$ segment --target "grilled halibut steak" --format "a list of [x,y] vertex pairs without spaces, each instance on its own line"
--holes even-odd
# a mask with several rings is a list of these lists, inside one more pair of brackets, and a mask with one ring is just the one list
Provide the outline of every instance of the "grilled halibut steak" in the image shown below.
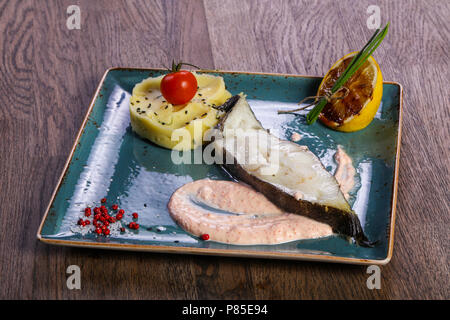
[[330,225],[335,233],[348,237],[354,238],[359,245],[372,246],[364,234],[358,217],[352,209],[342,193],[336,180],[324,167],[320,161],[306,146],[302,146],[290,141],[282,140],[269,133],[256,118],[244,95],[240,94],[230,98],[222,107],[227,113],[217,126],[219,133],[213,141],[215,151],[223,161],[223,166],[233,177],[250,185],[263,194],[276,205],[287,212],[299,214]]

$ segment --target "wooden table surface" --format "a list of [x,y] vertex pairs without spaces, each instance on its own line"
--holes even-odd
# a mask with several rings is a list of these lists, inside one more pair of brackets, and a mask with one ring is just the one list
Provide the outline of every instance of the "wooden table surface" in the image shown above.
[[[22,1],[0,0],[0,174],[0,298],[39,299],[120,299],[350,299],[449,298],[449,141],[449,28],[450,4],[448,0],[434,1],[222,1],[102,1],[82,0]],[[381,290],[368,290],[366,267],[323,263],[108,251],[50,246],[36,240],[37,229],[98,83],[106,69],[114,66],[159,67],[175,58],[213,69],[317,75],[323,75],[335,60],[349,52],[359,49],[373,32],[366,27],[367,7],[372,4],[380,6],[382,22],[391,21],[389,34],[375,54],[383,72],[384,79],[402,83],[404,90],[404,110],[394,254],[392,261],[381,269]],[[82,290],[68,290],[66,286],[66,268],[73,264],[81,266]],[[66,26],[67,6],[77,3],[81,10],[81,30],[69,30]]]

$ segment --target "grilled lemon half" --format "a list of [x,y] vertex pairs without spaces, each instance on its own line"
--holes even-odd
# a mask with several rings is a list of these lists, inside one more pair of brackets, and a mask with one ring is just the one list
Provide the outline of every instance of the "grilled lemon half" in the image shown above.
[[[339,99],[331,99],[325,106],[319,116],[319,120],[327,126],[338,131],[351,132],[360,130],[366,127],[373,119],[381,103],[383,88],[383,80],[381,71],[379,65],[372,56],[350,77],[350,79],[344,84],[345,90],[340,90],[333,96]],[[332,87],[336,81],[350,63],[352,59],[358,52],[353,52],[338,60],[330,69],[321,82],[317,95],[322,96],[330,93]]]
[[180,150],[189,150],[202,144],[204,133],[209,129],[215,126],[225,112],[213,108],[221,105],[232,95],[226,90],[224,81],[222,77],[204,74],[200,74],[194,73],[198,84],[198,89],[193,99],[186,104],[180,105],[173,105],[167,102],[161,93],[160,86],[163,76],[147,78],[134,87],[130,101],[130,117],[132,129],[139,135],[164,148]]

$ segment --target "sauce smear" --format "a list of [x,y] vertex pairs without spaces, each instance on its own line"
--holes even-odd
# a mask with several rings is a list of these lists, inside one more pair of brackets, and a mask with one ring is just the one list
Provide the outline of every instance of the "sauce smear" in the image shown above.
[[[295,214],[287,213],[278,208],[263,195],[245,184],[229,181],[203,179],[186,184],[175,191],[169,202],[168,207],[171,217],[186,231],[196,236],[209,235],[209,240],[223,243],[239,245],[278,244],[303,239],[309,239],[329,236],[333,234],[332,229],[329,225]],[[348,199],[350,190],[354,187],[354,177],[356,172],[351,159],[339,145],[334,158],[338,164],[335,177],[344,195]],[[301,199],[301,194],[295,194],[296,198]]]
[[340,188],[346,199],[348,200],[349,196],[349,192],[351,191],[355,184],[354,178],[356,171],[352,164],[352,160],[344,151],[341,146],[338,146],[338,149],[335,155],[335,160],[338,165],[337,169],[334,175],[340,186]]
[[277,244],[302,239],[318,238],[332,235],[332,230],[330,226],[299,215],[284,212],[271,203],[265,196],[246,185],[230,181],[205,180],[193,181],[181,187],[173,194],[168,204],[168,208],[172,218],[186,231],[197,236],[208,234],[211,240],[224,243],[242,245],[267,244]]

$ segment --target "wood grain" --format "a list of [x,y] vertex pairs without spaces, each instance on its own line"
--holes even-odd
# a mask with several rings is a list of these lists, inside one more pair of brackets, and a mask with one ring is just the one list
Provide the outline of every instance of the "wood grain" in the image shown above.
[[[37,299],[188,299],[402,299],[450,299],[448,274],[450,181],[449,176],[449,62],[449,1],[244,1],[240,0],[170,1],[77,1],[82,15],[81,30],[67,30],[66,25],[66,9],[73,1],[4,1],[0,2],[0,216],[0,271],[1,277],[0,298]],[[366,8],[375,3],[381,8],[382,20],[392,22],[389,35],[375,54],[386,80],[398,81],[404,86],[404,112],[400,167],[398,209],[393,260],[382,271],[382,290],[366,289],[366,267],[303,262],[86,250],[49,246],[37,241],[35,235],[44,211],[99,80],[106,69],[115,66],[160,67],[173,59],[182,59],[207,68],[323,75],[332,63],[347,52],[357,50],[372,33],[366,26]],[[82,272],[82,290],[67,290],[65,269],[71,264],[80,265]]]

